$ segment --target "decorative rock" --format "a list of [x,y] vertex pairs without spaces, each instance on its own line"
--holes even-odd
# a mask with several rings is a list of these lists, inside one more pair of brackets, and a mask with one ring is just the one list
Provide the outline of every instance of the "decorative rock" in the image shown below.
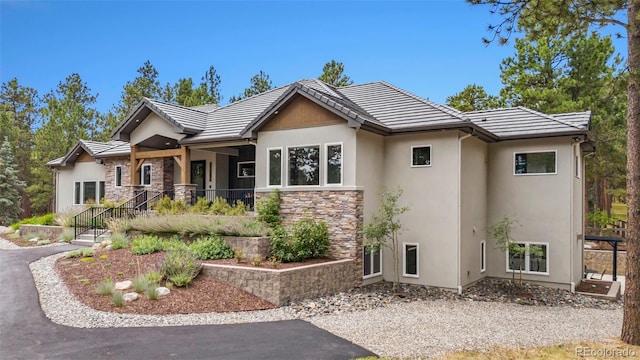
[[111,250],[112,249],[112,245],[107,245],[105,248],[105,250]]
[[131,288],[132,284],[132,281],[128,280],[124,281],[115,283],[115,289],[119,290],[123,290]]
[[92,249],[97,250],[100,248],[100,244],[98,243],[92,245]]
[[158,296],[158,297],[167,295],[170,293],[170,289],[169,289],[166,287],[160,287],[156,288],[156,293]]
[[35,237],[30,239],[27,241],[34,243],[36,243],[40,240],[39,237]]
[[47,245],[51,243],[50,240],[45,239],[37,241],[36,245],[40,246],[41,245]]
[[139,297],[139,295],[135,292],[131,292],[129,293],[125,293],[123,296],[124,301],[129,302],[137,300]]

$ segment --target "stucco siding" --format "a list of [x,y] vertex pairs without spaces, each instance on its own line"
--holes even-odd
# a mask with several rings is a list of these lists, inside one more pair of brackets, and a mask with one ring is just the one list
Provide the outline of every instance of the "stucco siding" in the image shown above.
[[60,211],[74,206],[74,183],[79,182],[96,181],[94,182],[105,181],[105,169],[103,165],[95,162],[80,162],[71,167],[59,168],[58,172],[56,188],[56,210]]
[[[489,144],[488,226],[499,221],[506,215],[517,221],[511,235],[518,242],[535,242],[548,243],[549,275],[533,274],[524,274],[523,279],[535,281],[566,284],[570,283],[572,245],[575,241],[575,235],[572,226],[572,203],[573,155],[571,138],[557,138],[553,139],[510,141]],[[556,174],[522,175],[514,175],[514,153],[532,151],[556,151]],[[511,278],[512,273],[506,271],[506,254],[498,249],[494,241],[487,239],[487,257],[488,263],[487,276]]]
[[151,113],[130,133],[130,145],[136,145],[149,138],[155,135],[160,135],[177,140],[182,139],[184,135],[176,133],[173,126],[163,119],[154,113]]
[[[256,148],[256,189],[266,190],[267,186],[267,174],[268,158],[267,148],[282,148],[282,162],[283,172],[281,189],[298,190],[308,189],[312,190],[325,189],[329,188],[339,190],[349,186],[352,190],[356,183],[356,131],[345,124],[286,130],[260,132]],[[320,145],[320,168],[319,173],[320,177],[319,186],[287,186],[288,173],[287,158],[287,147],[298,146],[311,146]],[[342,186],[326,185],[326,144],[335,144],[342,143]]]
[[[379,204],[379,194],[382,188],[384,172],[384,160],[385,156],[384,147],[384,138],[380,135],[375,134],[365,131],[359,131],[356,138],[357,142],[356,149],[356,183],[357,187],[363,189],[363,204],[364,224],[367,224],[372,215],[377,212]],[[365,284],[381,280],[382,276],[378,276],[364,280]]]
[[461,193],[460,212],[461,216],[460,231],[460,285],[464,286],[478,280],[485,275],[481,271],[482,264],[481,241],[486,240],[487,200],[487,168],[488,144],[474,137],[461,140]]
[[[399,186],[404,192],[399,206],[409,206],[410,210],[401,216],[404,230],[399,239],[400,281],[404,282],[449,288],[457,288],[457,251],[459,223],[458,218],[458,193],[459,187],[458,174],[459,168],[458,131],[392,136],[385,138],[384,185],[388,188]],[[402,277],[402,243],[419,243],[418,256],[419,278]],[[411,167],[411,146],[431,145],[431,167]],[[385,280],[393,280],[393,264],[391,251],[385,251],[383,265]]]
[[585,210],[584,206],[585,182],[584,154],[582,154],[579,144],[574,144],[573,149],[574,153],[573,160],[574,169],[578,168],[578,172],[573,177],[573,206],[572,210],[573,218],[573,237],[572,241],[573,261],[573,273],[572,280],[576,286],[582,278],[584,267],[583,250],[584,222]]

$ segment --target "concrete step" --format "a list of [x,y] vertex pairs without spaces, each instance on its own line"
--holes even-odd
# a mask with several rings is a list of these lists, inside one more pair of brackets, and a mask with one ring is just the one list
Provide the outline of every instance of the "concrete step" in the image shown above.
[[71,241],[71,244],[74,245],[87,247],[91,247],[96,243],[92,240],[87,240],[75,239]]

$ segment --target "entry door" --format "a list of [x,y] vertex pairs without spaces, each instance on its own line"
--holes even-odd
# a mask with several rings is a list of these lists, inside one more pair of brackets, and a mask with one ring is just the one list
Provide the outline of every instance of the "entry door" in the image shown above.
[[206,161],[202,160],[197,161],[191,161],[191,183],[196,185],[196,197],[205,197],[206,192],[205,191],[205,179]]

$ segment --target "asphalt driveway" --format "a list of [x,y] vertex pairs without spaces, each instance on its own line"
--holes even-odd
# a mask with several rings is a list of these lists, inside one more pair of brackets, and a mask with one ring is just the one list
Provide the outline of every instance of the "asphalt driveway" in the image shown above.
[[244,324],[224,325],[126,328],[88,329],[73,328],[52,323],[42,312],[32,276],[28,267],[29,263],[43,257],[75,248],[71,246],[59,246],[6,251],[0,251],[0,351],[0,359],[134,359],[138,358],[157,359],[345,359],[375,355],[367,350],[304,321],[298,320]]

